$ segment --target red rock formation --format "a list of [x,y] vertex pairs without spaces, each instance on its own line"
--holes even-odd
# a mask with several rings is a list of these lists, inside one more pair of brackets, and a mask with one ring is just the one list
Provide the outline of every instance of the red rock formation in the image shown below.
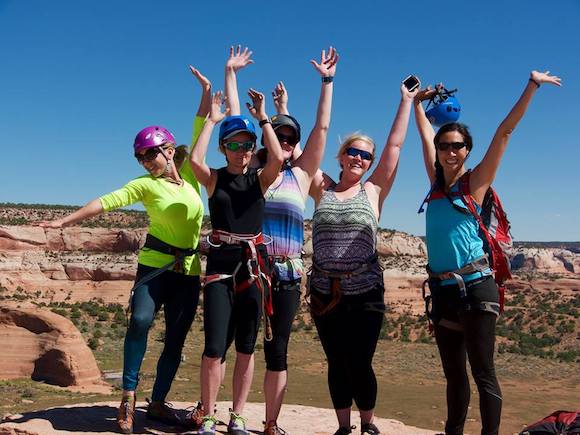
[[100,383],[101,375],[93,355],[80,333],[68,319],[49,311],[40,309],[30,305],[25,308],[20,308],[16,304],[4,304],[0,308],[0,347],[3,351],[0,363],[0,379],[8,379],[26,377],[61,386],[83,385],[96,383]]

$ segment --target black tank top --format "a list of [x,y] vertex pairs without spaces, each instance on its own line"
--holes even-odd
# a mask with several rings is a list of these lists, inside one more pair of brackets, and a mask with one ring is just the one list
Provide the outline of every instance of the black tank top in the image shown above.
[[259,234],[262,230],[265,201],[256,169],[250,168],[243,174],[230,174],[225,167],[218,170],[216,186],[212,197],[208,199],[212,229],[243,234]]

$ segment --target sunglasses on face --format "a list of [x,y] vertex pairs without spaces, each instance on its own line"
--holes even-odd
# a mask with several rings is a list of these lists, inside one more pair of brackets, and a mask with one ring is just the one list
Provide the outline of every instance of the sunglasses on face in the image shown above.
[[287,135],[280,133],[276,133],[276,135],[280,143],[286,142],[287,144],[291,146],[295,146],[297,142],[295,137],[291,135]]
[[345,150],[346,154],[352,157],[360,156],[362,160],[372,161],[373,156],[372,153],[352,147],[350,147]]
[[246,152],[248,151],[252,151],[254,149],[255,145],[254,141],[249,141],[245,142],[228,142],[224,144],[224,147],[228,150],[235,152],[239,150],[242,150]]
[[154,147],[156,148],[151,148],[146,150],[144,153],[140,154],[139,153],[135,154],[135,157],[140,164],[142,164],[146,162],[150,162],[156,159],[158,155],[158,154],[162,152],[160,147]]
[[445,142],[439,142],[436,146],[437,149],[441,151],[446,151],[450,146],[453,150],[457,151],[463,148],[467,145],[465,142],[451,142],[453,143]]

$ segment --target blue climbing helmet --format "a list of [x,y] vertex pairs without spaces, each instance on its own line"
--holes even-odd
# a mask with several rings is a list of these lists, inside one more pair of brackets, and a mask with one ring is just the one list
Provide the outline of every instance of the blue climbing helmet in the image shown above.
[[456,89],[450,91],[441,86],[438,86],[435,93],[427,105],[426,110],[426,115],[432,125],[441,126],[448,123],[457,122],[460,116],[461,111],[461,107],[457,99],[453,94],[458,90]]
[[219,139],[220,145],[224,141],[233,136],[237,134],[242,132],[246,132],[250,134],[255,142],[257,137],[253,123],[246,117],[239,115],[226,117],[223,121],[220,126],[219,135]]

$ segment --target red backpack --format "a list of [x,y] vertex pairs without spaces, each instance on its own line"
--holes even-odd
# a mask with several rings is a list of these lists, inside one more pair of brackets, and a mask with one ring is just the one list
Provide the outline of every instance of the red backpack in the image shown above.
[[537,422],[526,427],[519,435],[565,435],[580,434],[580,411],[557,411]]
[[511,226],[500,200],[494,189],[490,186],[485,195],[482,203],[481,212],[477,214],[476,204],[471,195],[469,182],[471,172],[467,171],[459,180],[459,187],[462,194],[462,200],[470,212],[475,218],[479,225],[479,234],[483,241],[484,247],[484,251],[488,254],[490,262],[490,266],[494,272],[494,277],[499,290],[500,298],[500,310],[503,311],[505,290],[505,281],[512,278],[509,256],[509,252],[513,245],[513,239],[510,230]]

